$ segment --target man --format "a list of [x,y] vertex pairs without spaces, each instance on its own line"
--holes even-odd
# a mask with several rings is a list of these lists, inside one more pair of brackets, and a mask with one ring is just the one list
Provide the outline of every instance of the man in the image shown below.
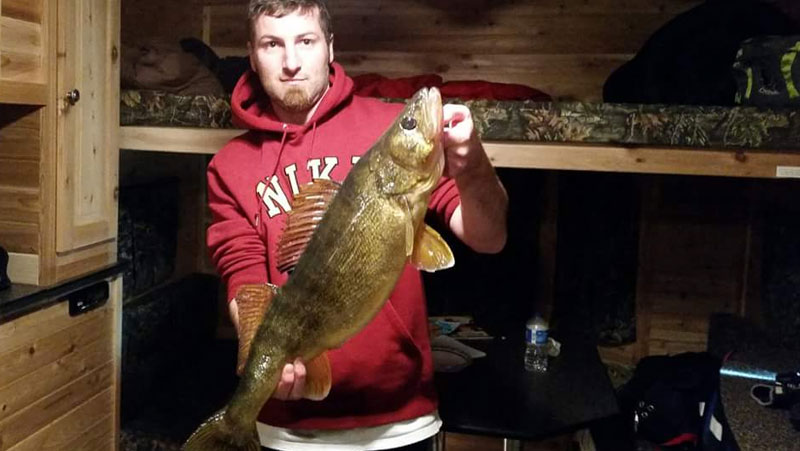
[[[332,28],[326,6],[319,0],[251,0],[249,16],[250,32],[248,47],[252,71],[242,76],[232,95],[232,108],[238,124],[251,130],[229,142],[214,158],[208,168],[209,203],[214,219],[208,231],[208,243],[214,262],[227,285],[231,316],[238,329],[237,289],[244,284],[269,282],[281,286],[288,276],[278,271],[273,256],[293,196],[301,185],[319,177],[342,181],[355,161],[374,143],[401,110],[403,105],[352,96],[353,82],[334,61]],[[334,384],[328,397],[321,401],[304,400],[305,366],[298,360],[286,366],[272,399],[266,403],[259,418],[258,430],[263,447],[282,450],[315,449],[336,450],[423,449],[440,427],[432,381],[433,373],[421,279],[417,270],[407,267],[383,309],[363,331],[329,354]],[[505,244],[507,195],[477,137],[469,110],[463,106],[444,106],[446,175],[432,194],[429,209],[465,243],[478,252],[499,252]]]

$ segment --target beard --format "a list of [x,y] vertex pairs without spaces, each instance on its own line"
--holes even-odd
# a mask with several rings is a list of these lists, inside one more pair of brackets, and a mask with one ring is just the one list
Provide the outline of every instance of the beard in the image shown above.
[[289,88],[281,101],[282,107],[286,110],[293,113],[306,111],[314,105],[309,95],[300,88]]

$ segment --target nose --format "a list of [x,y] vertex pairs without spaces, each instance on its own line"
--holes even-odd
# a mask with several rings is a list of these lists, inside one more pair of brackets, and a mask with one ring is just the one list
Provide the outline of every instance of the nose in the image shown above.
[[290,45],[286,45],[283,65],[284,71],[293,74],[297,72],[300,68],[301,64],[300,57],[295,46],[292,44],[288,44]]

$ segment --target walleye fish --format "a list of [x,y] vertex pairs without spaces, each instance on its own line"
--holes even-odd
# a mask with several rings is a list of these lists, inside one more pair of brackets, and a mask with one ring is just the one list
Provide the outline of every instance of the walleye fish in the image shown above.
[[442,102],[439,90],[432,88],[417,92],[391,126],[354,166],[342,184],[319,180],[302,188],[295,198],[279,245],[277,262],[281,270],[294,269],[285,285],[279,288],[269,285],[243,286],[236,295],[240,318],[240,382],[229,403],[200,426],[185,443],[184,450],[260,450],[256,421],[258,413],[275,389],[284,365],[299,356],[307,363],[306,398],[323,399],[331,388],[331,373],[326,351],[338,347],[366,326],[384,305],[407,263],[427,271],[449,268],[455,263],[452,252],[441,237],[423,222],[431,192],[442,175],[444,164],[442,144]]

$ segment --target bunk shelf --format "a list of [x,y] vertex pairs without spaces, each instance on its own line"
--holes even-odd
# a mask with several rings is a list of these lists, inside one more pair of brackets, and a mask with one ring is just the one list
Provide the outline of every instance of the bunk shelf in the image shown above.
[[[800,177],[800,152],[786,152],[774,150],[726,150],[610,145],[498,141],[486,140],[484,146],[495,167],[643,173],[767,178]],[[176,127],[121,126],[120,131],[120,149],[200,154],[214,154],[230,139],[240,134],[243,130]]]
[[2,80],[0,80],[0,104],[47,105],[48,86],[42,83]]

